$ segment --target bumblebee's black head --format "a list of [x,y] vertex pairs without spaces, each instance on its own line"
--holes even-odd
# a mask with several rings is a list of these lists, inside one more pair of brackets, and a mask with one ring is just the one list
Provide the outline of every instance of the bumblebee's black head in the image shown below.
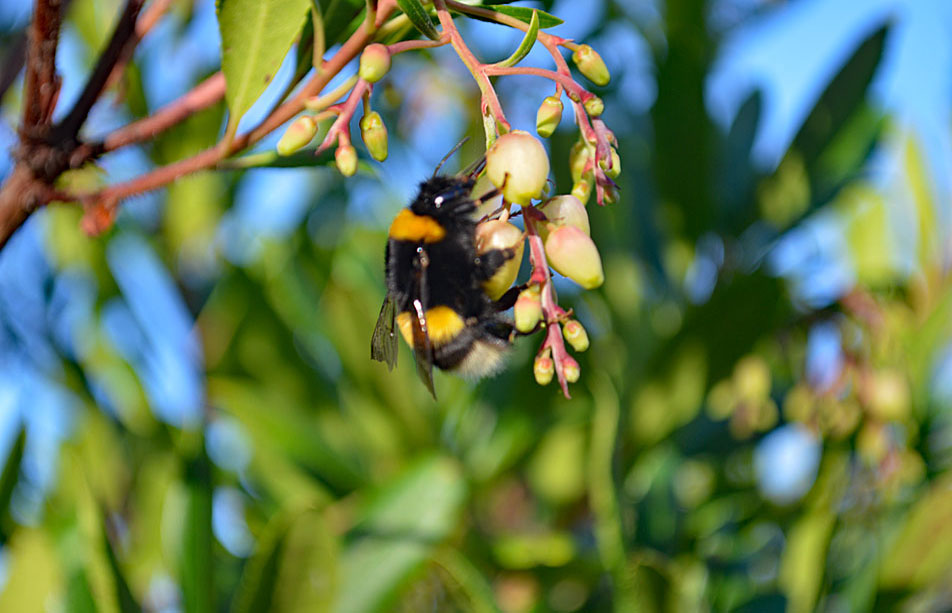
[[426,215],[437,219],[468,215],[475,210],[476,205],[472,199],[471,194],[475,182],[467,176],[434,176],[420,184],[419,193],[410,206],[410,210],[417,215]]

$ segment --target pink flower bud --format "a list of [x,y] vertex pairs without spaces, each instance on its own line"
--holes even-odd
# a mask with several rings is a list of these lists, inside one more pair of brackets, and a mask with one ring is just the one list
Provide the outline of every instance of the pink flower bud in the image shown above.
[[539,140],[524,131],[514,131],[500,137],[486,154],[486,173],[493,185],[502,189],[504,197],[507,201],[521,205],[526,205],[533,199],[540,197],[547,182],[549,171],[549,162],[545,148]]
[[571,58],[583,75],[598,86],[604,86],[608,84],[610,80],[610,74],[604,62],[598,53],[588,45],[580,45]]
[[542,308],[540,292],[540,287],[537,285],[532,285],[520,293],[514,305],[514,314],[515,326],[518,331],[524,333],[528,333],[534,330],[536,326],[542,318]]
[[612,146],[611,151],[611,167],[608,169],[608,160],[602,158],[599,162],[599,166],[604,170],[606,175],[610,178],[616,178],[621,173],[621,166],[620,157],[616,149]]
[[554,363],[547,350],[544,355],[536,356],[533,367],[533,372],[536,382],[541,386],[547,385],[552,381],[554,373]]
[[391,56],[387,47],[383,44],[375,43],[367,46],[362,53],[359,62],[359,77],[370,83],[375,83],[381,79],[389,70],[391,65]]
[[545,242],[545,249],[548,260],[553,269],[574,281],[586,289],[592,289],[600,286],[604,280],[604,275],[602,265],[598,251],[592,239],[580,229],[574,226],[560,226],[550,232]]
[[335,159],[338,169],[344,177],[349,177],[355,174],[357,167],[357,154],[355,148],[349,144],[339,145],[335,152]]
[[[549,199],[537,207],[544,213],[548,221],[555,227],[569,225],[577,227],[590,236],[590,228],[589,219],[585,207],[579,199],[572,195],[560,195]],[[548,233],[548,227],[544,233]]]
[[[586,174],[586,167],[591,157],[591,151],[587,143],[582,140],[579,140],[571,147],[569,159],[571,176],[574,182],[578,181]],[[589,173],[592,171],[589,168]]]
[[586,204],[590,197],[592,189],[592,183],[588,178],[583,178],[576,181],[571,191],[571,195],[575,197],[584,204]]
[[556,129],[560,122],[563,110],[563,105],[561,99],[555,96],[551,96],[544,99],[537,112],[536,123],[537,134],[547,139]]
[[375,111],[371,111],[362,117],[359,124],[362,139],[372,157],[378,161],[384,161],[388,155],[388,135],[386,127],[380,115]]
[[522,231],[511,223],[497,219],[484,222],[478,225],[476,231],[476,249],[478,254],[483,254],[492,250],[500,250],[513,249],[515,253],[495,273],[491,278],[482,284],[483,291],[493,300],[498,300],[514,283],[520,268],[524,246],[524,235]]
[[591,96],[590,98],[586,99],[583,105],[586,111],[590,117],[600,117],[604,111],[604,103],[600,97],[596,96]]
[[570,356],[565,356],[562,361],[563,371],[566,381],[573,383],[577,382],[580,376],[580,367],[577,361]]
[[294,153],[309,144],[317,132],[317,124],[311,116],[304,115],[298,118],[289,125],[276,146],[277,151],[279,155],[286,156]]
[[569,320],[563,326],[563,335],[576,352],[583,352],[589,348],[590,342],[586,331],[579,321],[575,320]]

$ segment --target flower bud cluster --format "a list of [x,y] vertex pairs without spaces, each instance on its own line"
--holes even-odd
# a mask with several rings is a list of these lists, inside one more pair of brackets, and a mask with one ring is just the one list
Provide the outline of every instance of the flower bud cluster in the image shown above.
[[[529,334],[545,328],[546,338],[535,360],[533,371],[536,382],[546,386],[557,374],[562,385],[577,381],[580,375],[579,363],[566,351],[565,342],[576,352],[586,351],[590,344],[588,334],[581,323],[557,306],[548,270],[552,269],[587,289],[598,288],[605,279],[599,252],[591,238],[589,218],[584,204],[574,195],[557,195],[533,206],[532,201],[541,199],[548,180],[549,164],[544,147],[536,138],[524,132],[515,131],[499,137],[487,153],[486,174],[502,195],[505,202],[521,205],[530,237],[534,270],[528,284],[519,292],[514,304],[514,327],[519,334]],[[481,254],[493,249],[515,249],[514,244],[522,245],[525,234],[507,221],[490,219],[477,226],[477,252]],[[517,266],[510,270],[504,267],[483,286],[488,296],[496,300],[514,283],[518,270]],[[549,122],[553,130],[561,113],[561,103],[556,99],[548,99],[539,113],[539,126]],[[542,111],[552,111],[547,118]]]

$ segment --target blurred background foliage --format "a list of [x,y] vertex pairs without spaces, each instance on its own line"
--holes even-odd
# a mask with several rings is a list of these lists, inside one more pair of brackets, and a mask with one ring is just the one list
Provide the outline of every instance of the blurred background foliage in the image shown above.
[[[571,401],[532,381],[531,360],[538,339],[520,339],[506,373],[477,385],[437,374],[438,404],[417,380],[406,349],[395,373],[369,359],[369,338],[383,294],[382,256],[388,222],[459,136],[480,133],[476,88],[448,49],[400,56],[373,100],[390,127],[392,158],[345,181],[322,160],[306,159],[306,167],[200,173],[125,205],[114,230],[93,240],[80,233],[78,207],[54,206],[33,218],[0,257],[0,611],[693,611],[932,611],[952,609],[952,291],[948,271],[952,12],[943,1],[621,1],[535,3],[567,21],[553,32],[592,44],[606,58],[614,80],[599,91],[624,164],[618,204],[588,211],[607,271],[604,288],[584,293],[559,285],[593,338]],[[175,0],[173,14],[143,43],[120,86],[92,117],[103,132],[160,106],[218,68],[213,2]],[[140,148],[103,158],[110,181],[171,161],[215,143],[225,127],[221,104]],[[61,50],[65,97],[74,96],[118,10],[118,0],[72,1]],[[529,130],[545,85],[523,77],[497,83],[515,126]],[[464,31],[484,58],[505,57],[520,35],[469,21]],[[569,190],[568,150],[576,136],[568,117],[549,143],[556,191]],[[29,3],[13,2],[1,10],[7,46],[29,19]],[[18,86],[3,98],[2,141],[10,143],[18,112]],[[477,137],[463,149],[460,166],[480,155]],[[71,180],[102,181],[95,172]]]

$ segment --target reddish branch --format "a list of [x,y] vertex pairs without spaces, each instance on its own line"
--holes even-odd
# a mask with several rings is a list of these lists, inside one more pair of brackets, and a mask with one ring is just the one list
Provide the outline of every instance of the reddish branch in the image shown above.
[[150,139],[193,114],[216,103],[224,97],[225,89],[224,75],[220,71],[200,83],[187,93],[150,116],[134,122],[116,130],[104,139],[100,147],[103,152],[113,151],[122,147]]

